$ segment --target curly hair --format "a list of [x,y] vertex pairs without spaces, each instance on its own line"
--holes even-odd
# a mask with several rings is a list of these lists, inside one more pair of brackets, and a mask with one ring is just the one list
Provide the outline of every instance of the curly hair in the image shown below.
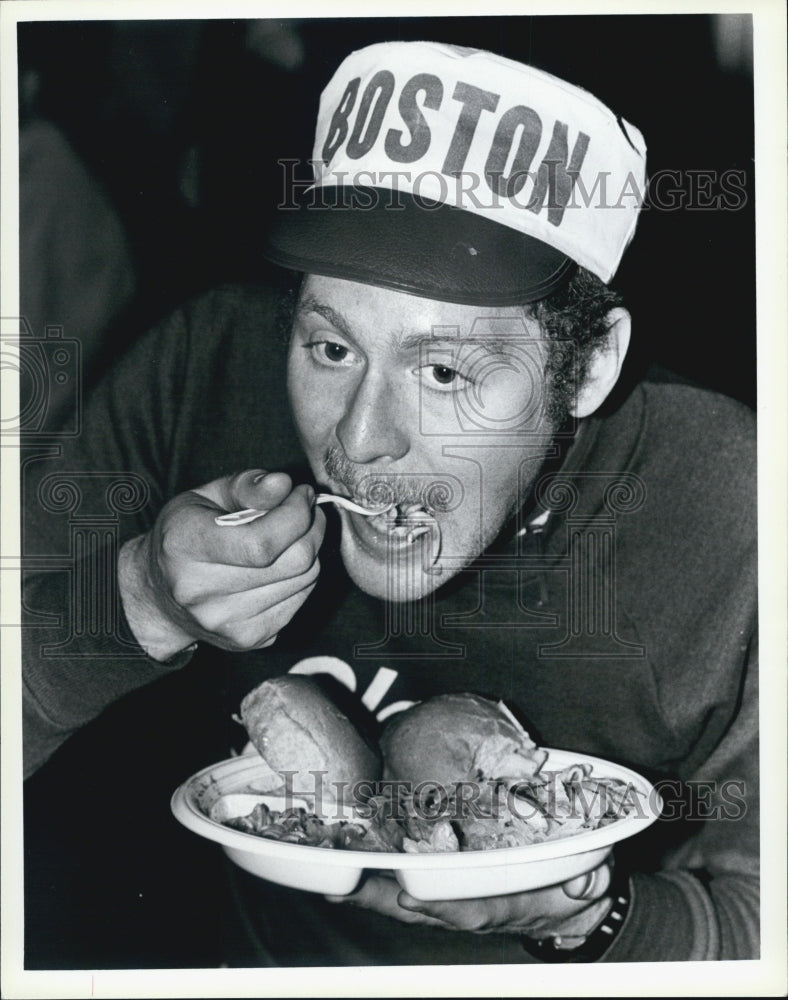
[[604,347],[610,328],[607,317],[610,310],[623,304],[620,294],[606,285],[597,276],[579,266],[570,281],[555,293],[525,307],[526,315],[538,322],[544,334],[550,341],[545,371],[547,380],[548,416],[556,429],[564,423],[575,400],[586,379],[591,358],[596,351]]

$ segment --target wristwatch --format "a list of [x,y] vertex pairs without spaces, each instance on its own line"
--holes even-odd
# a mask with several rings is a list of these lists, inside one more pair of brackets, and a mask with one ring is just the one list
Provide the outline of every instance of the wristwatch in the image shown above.
[[574,947],[567,947],[560,935],[554,935],[538,940],[521,935],[520,941],[525,951],[543,961],[549,963],[588,963],[597,961],[602,957],[615,939],[623,926],[630,905],[631,895],[628,875],[621,873],[615,873],[607,894],[612,898],[612,904],[600,922]]

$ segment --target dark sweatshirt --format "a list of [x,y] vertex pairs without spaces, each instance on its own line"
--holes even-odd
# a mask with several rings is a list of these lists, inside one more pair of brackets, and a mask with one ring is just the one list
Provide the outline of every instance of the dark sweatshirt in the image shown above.
[[[79,437],[63,442],[54,458],[42,446],[29,450],[23,464],[27,512],[22,551],[27,562],[24,685],[26,774],[36,772],[67,738],[125,695],[153,682],[178,685],[206,662],[214,688],[208,718],[217,721],[190,733],[182,778],[243,745],[244,734],[226,726],[244,693],[264,679],[291,670],[328,672],[365,703],[373,728],[393,709],[443,691],[472,691],[507,702],[542,745],[574,750],[626,763],[658,784],[667,804],[662,821],[616,850],[616,867],[630,872],[633,899],[625,927],[603,959],[610,962],[758,957],[758,811],[755,436],[751,411],[716,394],[654,374],[583,423],[557,458],[549,462],[519,518],[487,554],[415,609],[412,621],[353,587],[341,567],[333,518],[321,554],[321,580],[302,610],[270,649],[234,655],[204,645],[164,666],[143,655],[125,622],[113,579],[118,547],[150,526],[164,502],[179,492],[246,468],[284,469],[308,479],[284,394],[284,346],[273,297],[257,289],[221,289],[186,307],[140,342],[87,399]],[[233,899],[246,939],[234,935],[231,961],[297,965],[532,962],[514,934],[471,934],[415,927],[272,885],[232,869]],[[107,753],[134,754],[126,744]]]

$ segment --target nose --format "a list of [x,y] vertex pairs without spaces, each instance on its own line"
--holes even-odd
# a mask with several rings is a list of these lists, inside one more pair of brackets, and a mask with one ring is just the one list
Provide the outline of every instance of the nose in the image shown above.
[[404,456],[409,451],[409,440],[406,424],[396,392],[382,373],[373,372],[368,369],[346,399],[344,411],[336,427],[336,435],[348,459],[358,465],[382,460],[394,461]]

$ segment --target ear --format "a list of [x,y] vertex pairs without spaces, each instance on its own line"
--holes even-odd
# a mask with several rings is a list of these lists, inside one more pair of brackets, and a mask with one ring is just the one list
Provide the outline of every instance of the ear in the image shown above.
[[617,382],[629,344],[631,331],[631,317],[628,311],[622,308],[614,308],[607,314],[606,319],[609,329],[606,341],[595,351],[590,360],[585,380],[570,411],[573,416],[579,418],[587,417],[597,410],[607,397]]

